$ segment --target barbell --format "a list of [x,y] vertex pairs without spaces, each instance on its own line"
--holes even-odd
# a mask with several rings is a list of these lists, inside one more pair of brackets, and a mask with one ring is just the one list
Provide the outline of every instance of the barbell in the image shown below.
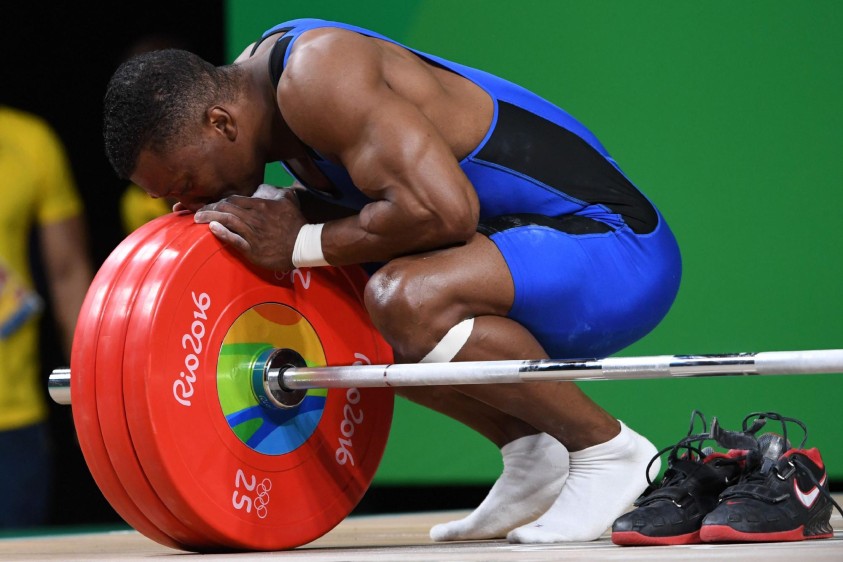
[[739,375],[843,373],[843,349],[726,354],[559,360],[497,361],[432,364],[392,364],[392,351],[372,325],[362,303],[362,293],[367,277],[360,267],[323,267],[278,274],[243,263],[188,215],[175,213],[151,221],[127,237],[106,259],[89,288],[76,326],[70,369],[57,369],[49,378],[48,389],[54,401],[71,406],[81,451],[96,483],[117,513],[139,532],[160,544],[187,551],[278,550],[298,547],[324,535],[351,512],[370,485],[385,448],[393,411],[392,387],[406,386],[635,379]]

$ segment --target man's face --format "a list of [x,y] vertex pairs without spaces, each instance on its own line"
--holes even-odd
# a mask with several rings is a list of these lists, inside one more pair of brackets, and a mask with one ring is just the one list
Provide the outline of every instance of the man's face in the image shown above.
[[251,196],[263,179],[263,169],[238,153],[237,146],[232,143],[225,143],[216,138],[200,137],[195,143],[175,148],[165,154],[159,154],[147,149],[140,152],[136,168],[130,179],[141,187],[153,198],[168,198],[177,200],[189,210],[195,211],[206,205],[232,195]]

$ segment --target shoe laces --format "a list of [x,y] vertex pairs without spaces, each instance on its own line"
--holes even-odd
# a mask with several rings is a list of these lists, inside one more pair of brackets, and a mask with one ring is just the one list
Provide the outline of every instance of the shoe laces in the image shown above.
[[[646,468],[646,475],[649,486],[644,496],[658,487],[664,487],[681,482],[689,476],[685,471],[678,469],[679,460],[684,459],[692,462],[703,463],[715,451],[710,447],[701,447],[705,441],[712,439],[704,414],[698,410],[693,410],[691,416],[689,427],[686,437],[681,439],[673,445],[661,449],[652,457]],[[669,451],[667,462],[668,467],[663,476],[660,486],[656,486],[650,477],[651,469],[656,460]],[[743,455],[715,458],[715,464],[719,466],[727,464],[737,464],[743,461]],[[695,432],[698,419],[702,426],[702,432]]]
[[[764,475],[768,474],[778,462],[782,455],[791,448],[787,430],[789,422],[795,424],[801,428],[803,436],[798,448],[803,450],[808,437],[807,427],[801,420],[784,416],[774,412],[754,412],[743,418],[740,431],[734,431],[723,429],[717,418],[713,418],[710,435],[720,446],[746,451],[746,460],[747,476],[759,472]],[[766,434],[760,438],[755,435],[766,425],[769,420],[779,421],[781,428],[780,435],[772,434]]]
[[[726,447],[734,447],[746,450],[746,469],[737,485],[723,493],[720,499],[744,495],[767,501],[775,501],[786,498],[772,498],[762,492],[764,484],[772,477],[784,481],[791,477],[795,472],[808,478],[826,499],[843,515],[843,511],[825,487],[821,485],[808,465],[797,455],[788,455],[786,462],[783,457],[792,448],[787,436],[787,427],[789,423],[799,426],[802,431],[802,438],[797,450],[804,450],[808,437],[807,426],[800,420],[773,412],[755,412],[748,415],[742,420],[742,431],[730,431],[722,429],[716,417],[712,422],[711,435],[719,445]],[[778,421],[781,427],[781,434],[768,433],[756,438],[756,434],[771,420]]]

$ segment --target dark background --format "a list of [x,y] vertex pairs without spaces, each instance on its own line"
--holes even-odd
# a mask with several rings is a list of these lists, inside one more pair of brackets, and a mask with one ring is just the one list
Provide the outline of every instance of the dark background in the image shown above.
[[222,0],[204,1],[199,9],[190,9],[187,3],[153,0],[124,6],[132,15],[118,18],[109,12],[99,13],[80,9],[72,3],[50,3],[48,8],[29,2],[16,2],[4,4],[0,33],[3,61],[0,83],[0,102],[33,112],[47,119],[65,143],[80,191],[85,202],[91,233],[91,245],[96,263],[101,263],[123,236],[117,213],[117,204],[124,185],[114,174],[104,155],[101,133],[102,101],[108,80],[131,46],[141,38],[157,34],[168,35],[215,64],[222,64],[224,57],[224,13]]
[[[85,203],[92,256],[96,269],[124,237],[118,210],[118,202],[125,185],[114,173],[104,155],[101,132],[102,101],[108,80],[116,67],[138,40],[155,35],[164,35],[216,64],[224,63],[224,4],[222,0],[207,0],[200,3],[148,1],[124,5],[119,9],[130,14],[117,17],[111,10],[99,12],[75,3],[54,3],[10,2],[4,4],[0,20],[0,52],[3,58],[0,82],[0,103],[29,111],[43,117],[53,126],[65,145],[80,193]],[[70,408],[50,402],[52,431],[54,435],[56,478],[51,523],[56,525],[111,523],[120,521],[98,490],[85,465],[75,439]],[[45,382],[52,368],[68,365],[60,350],[51,316],[47,314],[42,321],[42,371]],[[36,283],[44,287],[39,263],[33,262]]]

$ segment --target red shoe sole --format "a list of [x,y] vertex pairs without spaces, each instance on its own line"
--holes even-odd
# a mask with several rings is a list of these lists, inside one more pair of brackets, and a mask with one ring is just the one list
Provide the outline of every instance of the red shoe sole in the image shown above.
[[614,544],[622,546],[661,546],[694,544],[698,544],[702,542],[699,530],[688,534],[663,537],[654,537],[631,531],[625,532],[612,532],[611,539]]
[[816,539],[833,538],[833,532],[824,534],[805,536],[803,525],[793,530],[768,533],[750,533],[739,531],[725,525],[704,525],[700,531],[700,539],[704,542],[789,542]]

